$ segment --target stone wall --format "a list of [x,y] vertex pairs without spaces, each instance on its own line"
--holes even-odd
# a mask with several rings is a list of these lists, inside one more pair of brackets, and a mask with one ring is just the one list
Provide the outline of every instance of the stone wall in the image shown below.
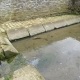
[[75,11],[80,14],[80,0],[77,0],[75,3]]
[[63,13],[66,13],[70,11],[68,11],[69,7],[70,3],[71,5],[71,0],[0,0],[0,21],[16,20],[24,20],[38,17],[42,17],[55,15]]
[[80,14],[80,0],[71,0],[71,4],[70,9],[72,13]]

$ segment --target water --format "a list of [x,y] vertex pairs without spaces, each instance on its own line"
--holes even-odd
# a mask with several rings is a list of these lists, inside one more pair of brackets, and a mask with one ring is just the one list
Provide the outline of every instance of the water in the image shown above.
[[44,76],[46,80],[54,80],[52,79],[57,80],[80,80],[80,24],[75,24],[77,25],[74,25],[67,27],[56,30],[46,33],[38,35],[35,37],[30,38],[21,40],[19,41],[13,42],[13,44],[17,49],[20,52],[24,55],[24,57],[28,63],[34,65],[39,72]]
[[2,62],[4,61],[0,62],[2,63],[0,66],[0,77],[4,77],[6,75],[10,75],[16,70],[23,67],[28,65],[26,59],[22,56],[24,55],[21,54],[17,55],[11,63],[9,63],[6,61]]
[[57,41],[62,40],[68,37],[71,37],[76,39],[80,41],[80,24],[75,24],[77,25],[74,25],[67,27],[55,30],[45,33],[39,35],[29,38],[22,39],[14,42],[12,43],[16,48],[18,51],[22,53],[23,51],[27,50],[27,51],[35,48],[40,47],[47,44]]
[[[65,80],[63,79],[68,80],[79,80],[80,70],[80,42],[74,39],[69,37],[70,38],[67,38],[63,40],[56,42],[54,42],[52,43],[37,49],[36,50],[34,49],[30,51],[27,51],[27,53],[25,51],[24,55],[25,55],[28,60],[29,58],[29,63],[35,66],[40,73],[44,76],[46,80],[53,80],[51,79],[60,80]],[[29,55],[26,54],[36,54],[38,54],[33,56],[33,57]]]

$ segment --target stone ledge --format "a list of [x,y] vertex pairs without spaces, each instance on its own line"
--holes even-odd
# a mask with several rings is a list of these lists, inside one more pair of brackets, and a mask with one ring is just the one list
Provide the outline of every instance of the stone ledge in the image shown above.
[[42,25],[44,26],[44,27],[46,31],[49,31],[54,29],[55,28],[53,24],[54,23],[47,23]]
[[9,40],[13,40],[23,38],[29,36],[33,36],[44,32],[52,30],[56,28],[59,28],[67,26],[78,23],[80,22],[80,18],[78,15],[78,17],[66,19],[53,22],[44,24],[41,24],[34,26],[26,28],[13,29],[8,31],[7,30],[7,35],[9,39]]
[[30,36],[32,36],[45,32],[45,30],[43,26],[44,25],[38,25],[34,26],[27,28],[30,34]]
[[67,19],[58,21],[51,23],[43,24],[44,27],[46,31],[48,31],[52,30],[56,28],[59,28],[67,26],[78,23],[80,22],[80,17],[76,17],[76,18]]
[[76,17],[76,18],[67,19],[65,22],[67,26],[78,23],[80,22],[80,17]]
[[29,35],[29,34],[26,28],[22,27],[20,28],[13,29],[6,31],[6,32],[9,39],[9,40],[13,40],[22,38],[30,36]]
[[10,58],[17,55],[18,54],[20,54],[18,52],[9,41],[7,38],[4,38],[0,37],[0,47],[1,45],[0,50],[0,60],[4,60],[6,58]]

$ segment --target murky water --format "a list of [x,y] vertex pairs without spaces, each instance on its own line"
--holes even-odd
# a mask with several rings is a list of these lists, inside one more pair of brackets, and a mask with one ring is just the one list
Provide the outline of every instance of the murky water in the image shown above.
[[57,80],[80,80],[80,24],[75,24],[77,25],[74,25],[67,27],[56,30],[46,33],[41,34],[31,38],[25,39],[19,41],[13,42],[13,44],[17,49],[19,51],[22,53],[23,53],[24,57],[25,57],[27,62],[34,65],[40,73],[44,76],[46,80],[54,80],[52,79]]
[[[56,42],[54,42],[52,43],[37,49],[36,50],[34,49],[30,51],[25,52],[26,59],[28,59],[27,61],[31,64],[33,64],[45,78],[47,80],[54,80],[52,79],[59,80],[79,80],[80,78],[80,42],[74,39],[69,37],[70,38],[67,38],[63,40]],[[34,57],[33,55],[34,53]],[[28,54],[30,55],[27,55]]]

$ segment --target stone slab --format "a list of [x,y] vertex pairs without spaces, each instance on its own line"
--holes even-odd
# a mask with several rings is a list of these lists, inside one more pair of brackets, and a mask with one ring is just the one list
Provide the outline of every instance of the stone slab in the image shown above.
[[80,17],[78,17],[79,22],[80,24]]
[[75,17],[77,18],[68,19],[65,21],[67,26],[77,23],[79,23],[80,22],[80,18],[79,17]]
[[[43,76],[31,65],[27,65],[27,66],[21,68],[15,71],[14,71],[12,75],[7,75],[7,78],[5,75],[2,79],[1,77],[0,80],[5,80],[6,77],[6,80],[45,80]],[[13,77],[8,77],[11,76]],[[5,78],[4,79],[4,77],[5,77]]]
[[4,45],[2,44],[6,45],[7,45],[7,44],[4,39],[4,38],[0,36],[0,45]]
[[54,29],[55,28],[53,23],[47,23],[42,25],[44,26],[44,27],[46,31],[49,31]]
[[45,80],[42,76],[32,65],[29,65],[27,66],[15,71],[13,74],[13,80]]
[[7,31],[6,30],[7,35],[9,39],[9,40],[13,40],[23,38],[29,36],[29,34],[27,30],[25,30],[27,29],[23,27],[21,28],[12,29]]
[[0,78],[0,80],[6,80],[4,78]]
[[44,27],[46,31],[49,31],[54,29],[55,28],[60,28],[66,26],[73,25],[71,24],[79,23],[80,21],[80,17],[77,17],[73,18],[64,20],[58,21],[51,23],[43,24]]
[[43,32],[45,32],[45,30],[43,26],[44,25],[37,25],[35,26],[34,26],[27,28],[30,34],[30,36],[33,36]]
[[66,24],[65,20],[63,20],[59,21],[53,22],[54,28],[60,28],[66,26]]
[[7,45],[1,45],[2,48],[4,52],[6,58],[10,58],[17,55],[18,53],[18,52],[10,42],[7,38],[4,38],[5,41]]

